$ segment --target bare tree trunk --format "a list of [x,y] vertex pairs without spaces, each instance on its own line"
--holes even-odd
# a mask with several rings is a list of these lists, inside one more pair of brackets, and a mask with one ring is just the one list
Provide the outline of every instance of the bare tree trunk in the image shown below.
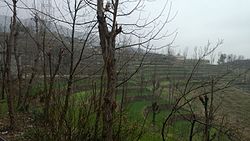
[[11,24],[10,29],[11,30],[10,33],[9,38],[7,42],[6,59],[6,84],[7,102],[9,115],[10,121],[10,129],[13,129],[15,126],[14,106],[14,94],[12,90],[12,84],[11,67],[12,48],[16,45],[16,18],[17,14],[16,9],[17,0],[12,0],[13,4],[13,15]]
[[107,75],[107,87],[106,92],[104,96],[104,102],[102,107],[103,111],[103,124],[102,137],[104,141],[113,141],[113,113],[116,106],[114,99],[114,97],[116,89],[117,76],[116,72],[115,53],[115,47],[116,37],[121,31],[121,27],[119,28],[118,29],[116,20],[118,5],[119,1],[117,0],[113,2],[114,10],[111,31],[109,31],[108,26],[108,24],[105,17],[103,5],[103,0],[98,0],[97,3],[97,19],[99,24],[98,28],[99,30],[100,46],[101,44],[103,58],[105,65],[106,63],[105,68]]
[[[69,77],[67,81],[67,84],[66,97],[64,101],[64,103],[61,115],[59,122],[59,127],[60,129],[63,123],[63,121],[67,113],[67,112],[69,105],[70,97],[72,90],[73,81],[74,75],[74,58],[75,54],[74,56],[75,47],[74,49],[75,43],[75,30],[77,14],[77,9],[75,9],[73,20],[72,29],[71,38],[71,42],[70,63],[69,73]],[[72,12],[71,14],[73,14]]]
[[103,137],[104,141],[112,141],[113,139],[113,117],[113,113],[114,109],[113,105],[114,101],[114,96],[116,88],[116,81],[117,77],[116,75],[114,49],[111,49],[113,48],[109,46],[108,52],[108,56],[104,58],[107,63],[106,67],[107,75],[107,90],[104,96],[103,111]]
[[43,72],[43,80],[44,88],[43,93],[44,91],[43,100],[42,98],[43,102],[45,97],[46,97],[47,93],[47,73],[46,68],[47,70],[47,66],[46,59],[47,61],[46,56],[46,51],[45,47],[46,41],[45,42],[46,36],[46,29],[44,29],[46,28],[42,29],[42,35],[43,33],[42,38],[43,38],[42,41],[42,50],[43,62],[42,66]]
[[211,92],[210,103],[208,103],[209,101],[209,99],[207,95],[204,96],[205,101],[203,103],[205,111],[205,122],[204,137],[204,141],[210,141],[210,133],[211,123],[213,119],[213,102],[214,98],[213,100],[214,88],[214,80],[212,77],[211,84]]
[[49,89],[47,94],[45,98],[45,116],[48,121],[49,117],[49,111],[51,98],[54,94],[53,92],[54,86],[56,75],[57,75],[61,64],[62,58],[63,50],[61,49],[58,54],[58,61],[55,67],[55,69],[53,73],[52,70],[52,62],[51,53],[49,53],[49,64],[50,74]]
[[63,124],[63,122],[67,113],[69,105],[71,90],[72,90],[72,86],[73,82],[72,83],[73,79],[73,75],[70,75],[69,78],[67,85],[66,96],[65,98],[63,107],[59,121],[59,126],[57,127],[61,128]]
[[101,104],[102,106],[103,96],[103,91],[104,87],[103,89],[104,82],[103,84],[105,77],[104,78],[105,74],[105,66],[104,66],[101,77],[100,88],[98,103],[98,109],[96,115],[95,125],[94,132],[94,141],[97,141],[98,137],[97,139],[99,126],[100,117],[101,115],[102,108]]
[[28,83],[28,86],[26,91],[25,94],[24,94],[22,99],[23,99],[21,103],[20,104],[19,109],[27,111],[28,109],[28,107],[27,100],[30,93],[31,87],[32,89],[32,84],[36,74],[36,66],[38,61],[36,59],[34,63],[35,63],[35,64],[33,68],[32,69],[32,73]]
[[[20,54],[18,52],[17,45],[17,41],[15,36],[14,45],[14,53],[15,59],[17,70],[18,87],[18,103],[17,107],[18,106],[21,104],[22,86],[22,76],[21,69],[20,58]],[[17,32],[16,35],[18,34]]]
[[8,109],[10,121],[10,127],[12,130],[15,126],[14,108],[14,97],[12,89],[12,83],[11,70],[10,66],[11,68],[11,45],[9,44],[7,48],[6,55],[6,85],[7,101]]
[[144,73],[144,69],[145,68],[141,67],[141,72],[140,79],[141,77],[140,86],[140,95],[142,96],[145,89],[144,86],[144,80],[145,82],[144,78],[145,79]]
[[[127,82],[123,84],[122,87],[122,96],[120,106],[119,113],[120,111],[119,116],[119,121],[118,130],[116,136],[116,140],[122,140],[120,137],[122,125],[123,114],[125,103],[125,98],[127,94],[127,89],[126,85],[127,87]],[[126,68],[125,73],[123,77],[123,80],[124,82],[127,78],[128,70],[128,66],[126,66]]]
[[[6,72],[6,53],[3,53],[2,59],[3,61],[3,66],[2,71],[3,69],[2,74],[2,84],[1,95],[2,97],[0,98],[5,99],[5,86]],[[4,31],[4,41],[5,41],[7,41],[6,36],[7,38],[6,33],[6,16],[5,16]],[[3,45],[3,51],[6,52],[6,43],[4,42]]]
[[208,129],[209,124],[208,109],[208,98],[205,94],[204,98],[205,100],[203,104],[204,105],[205,113],[205,122],[204,137],[204,141],[209,141],[209,127]]
[[191,128],[189,136],[189,141],[192,141],[193,140],[194,132],[195,125],[196,121],[195,119],[192,119],[191,126]]
[[5,79],[5,68],[3,68],[2,77],[2,84],[1,88],[2,86],[1,91],[1,98],[2,100],[5,99],[5,81],[4,83]]
[[[2,73],[2,83],[1,88],[2,86],[1,91],[1,98],[2,100],[5,99],[5,82],[6,70],[5,65],[6,67],[6,60],[5,62],[6,56],[5,55],[7,54],[3,53],[2,60],[3,60]],[[3,50],[5,51],[7,49],[4,48]]]

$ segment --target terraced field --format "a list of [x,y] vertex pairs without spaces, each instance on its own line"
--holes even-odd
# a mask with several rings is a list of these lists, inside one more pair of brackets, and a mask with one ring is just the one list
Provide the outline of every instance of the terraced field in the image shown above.
[[[248,134],[250,125],[250,112],[249,108],[250,94],[248,93],[246,88],[249,84],[245,77],[238,77],[241,71],[230,70],[225,66],[202,64],[195,70],[192,77],[189,76],[193,70],[194,63],[184,64],[171,64],[162,60],[159,62],[145,62],[138,72],[126,83],[118,88],[115,98],[119,109],[120,103],[121,105],[122,94],[124,94],[124,111],[125,115],[131,124],[137,126],[136,137],[140,134],[141,136],[140,141],[157,141],[162,140],[161,133],[162,125],[167,116],[169,115],[172,109],[172,106],[176,101],[180,95],[179,91],[183,89],[189,77],[190,77],[189,87],[191,88],[208,81],[212,76],[219,79],[221,85],[231,80],[235,80],[231,87],[215,94],[215,100],[217,105],[221,105],[217,113],[217,117],[225,116],[228,122],[230,122],[233,126],[237,125],[239,128],[243,128],[246,130],[241,130],[244,136],[242,139],[248,140],[250,139]],[[184,115],[188,116],[191,113],[187,111],[187,106],[175,114],[176,120],[169,125],[167,129],[168,131],[166,137],[171,141],[183,141],[188,140],[191,129],[191,122],[184,118],[178,118]],[[94,84],[97,86],[96,91],[99,92],[100,80],[99,81],[100,75],[93,76],[91,80],[85,79],[87,80],[78,81],[73,88],[74,95],[74,99],[79,99],[85,101],[92,96]],[[120,72],[118,83],[119,84],[123,81],[123,77],[127,77],[134,72],[139,65],[140,62],[133,62],[134,65],[130,64],[127,72]],[[150,111],[153,102],[157,102],[158,105],[172,105],[160,110],[155,116],[155,125],[152,124],[153,116],[152,111]],[[198,98],[192,103],[196,116],[203,116],[202,106]],[[195,130],[195,134],[193,140],[198,141],[202,139],[202,125],[197,123],[194,128]],[[0,101],[0,116],[6,114],[7,110],[6,101]],[[43,86],[39,85],[32,90],[32,94],[36,95]],[[61,80],[59,83],[54,86],[59,89],[63,89],[65,85]],[[216,129],[211,129],[211,136],[217,133]],[[221,137],[226,141],[229,140],[227,135]],[[186,97],[187,98],[192,97],[192,94]],[[155,91],[154,90],[155,87],[159,87]],[[76,111],[76,116],[80,113]],[[95,119],[94,115],[91,119]]]

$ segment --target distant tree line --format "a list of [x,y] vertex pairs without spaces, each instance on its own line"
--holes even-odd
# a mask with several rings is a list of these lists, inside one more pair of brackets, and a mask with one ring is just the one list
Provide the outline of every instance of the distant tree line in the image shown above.
[[229,54],[221,53],[219,56],[219,58],[217,62],[218,64],[222,64],[229,63],[233,62],[237,60],[243,60],[246,58],[242,55],[238,55],[238,56],[234,54]]

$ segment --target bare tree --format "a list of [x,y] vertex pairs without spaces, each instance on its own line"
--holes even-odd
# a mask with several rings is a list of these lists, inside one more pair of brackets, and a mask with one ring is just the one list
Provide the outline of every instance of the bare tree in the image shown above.
[[[15,63],[17,70],[16,74],[17,76],[18,82],[17,86],[18,84],[18,97],[21,97],[22,93],[22,72],[20,59],[21,55],[17,46],[17,37],[20,31],[19,32],[20,28],[17,28],[17,24],[16,26],[16,30],[14,44],[15,44],[13,50],[14,57],[15,59]],[[18,100],[18,105],[20,104],[20,100]]]
[[[104,0],[98,0],[96,4],[92,3],[91,1],[87,1],[89,5],[98,7],[96,8],[97,16],[99,33],[100,43],[102,51],[103,59],[105,68],[107,75],[107,89],[104,95],[103,112],[103,126],[102,135],[104,141],[113,141],[113,119],[114,105],[115,101],[114,100],[114,96],[116,89],[117,82],[116,65],[115,52],[117,48],[116,43],[117,36],[121,33],[126,34],[123,30],[122,25],[127,25],[122,23],[119,25],[118,21],[118,17],[122,17],[130,15],[141,6],[142,0],[138,1],[136,5],[132,10],[127,13],[123,12],[124,11],[120,12],[120,8],[123,6],[121,4],[132,3],[128,1],[122,1],[116,0],[108,1],[104,4]],[[142,45],[156,39],[160,32],[165,26],[169,22],[169,18],[168,18],[159,29],[153,28],[152,31],[154,31],[153,34],[147,33],[149,34],[144,35],[145,40],[134,45],[122,46],[124,47],[129,47],[137,45]],[[139,28],[145,28],[155,22],[161,15],[161,14],[151,21],[143,25],[137,25],[137,23],[131,24]],[[133,30],[127,34],[129,34],[135,35],[137,37],[143,37],[143,35],[136,34]]]
[[[111,31],[109,31],[108,22],[107,24],[106,18],[104,13],[106,9],[104,9],[103,4],[104,6],[103,0],[98,0],[97,3],[97,17],[99,25],[98,28],[99,28],[99,32],[100,42],[102,50],[105,69],[107,74],[107,88],[106,92],[104,96],[103,113],[103,140],[106,141],[112,141],[113,139],[113,115],[114,109],[113,105],[114,101],[114,97],[116,86],[117,79],[115,63],[115,52],[116,36],[120,33],[122,32],[121,26],[119,27],[118,28],[116,18],[117,18],[118,2],[120,1],[116,0],[113,4],[114,8],[114,13],[112,21],[113,21]],[[107,3],[107,8],[110,8]]]
[[[35,43],[36,54],[34,59],[33,62],[32,70],[30,78],[28,81],[27,87],[25,91],[20,91],[24,93],[25,94],[20,94],[18,100],[18,105],[17,105],[20,110],[27,111],[28,109],[28,100],[27,100],[33,85],[32,85],[34,80],[37,73],[39,59],[40,55],[41,45],[39,39],[40,41],[39,28],[39,18],[37,13],[36,12],[33,19],[35,23],[35,37],[33,38],[32,34],[27,28],[22,25],[24,28],[27,36],[28,34],[30,38],[31,37]],[[29,38],[26,38],[26,43],[28,39]]]
[[1,57],[2,63],[2,67],[1,65],[2,73],[2,79],[1,94],[1,98],[4,99],[5,97],[5,85],[6,69],[5,70],[6,62],[6,52],[5,54],[6,50],[6,35],[7,37],[6,32],[6,16],[5,16],[4,31],[3,30],[4,35],[3,36],[4,38],[2,44],[1,42],[2,55],[2,59]]
[[66,95],[63,106],[60,119],[59,122],[59,127],[61,127],[66,114],[68,110],[70,100],[70,96],[72,92],[72,87],[74,82],[74,78],[78,67],[79,67],[80,62],[82,61],[84,50],[87,45],[87,42],[90,36],[96,25],[96,22],[87,21],[86,23],[90,23],[87,33],[80,51],[80,55],[77,59],[75,53],[76,46],[75,39],[75,35],[79,13],[86,5],[83,0],[78,1],[76,0],[73,3],[73,10],[71,9],[71,5],[72,3],[68,0],[67,1],[67,5],[69,12],[71,16],[71,21],[72,21],[70,25],[71,27],[71,36],[70,38],[69,49],[66,45],[65,47],[70,53],[70,64],[67,82],[67,86]]
[[[180,109],[184,106],[189,104],[189,102],[197,98],[197,96],[195,96],[187,100],[187,95],[191,94],[194,91],[204,88],[207,84],[207,83],[202,84],[197,86],[193,86],[190,84],[194,75],[203,59],[210,54],[223,43],[220,41],[212,48],[210,48],[211,44],[210,42],[204,47],[204,51],[202,55],[199,55],[198,50],[196,48],[195,51],[195,57],[197,57],[199,56],[199,58],[195,64],[190,74],[187,79],[183,89],[178,91],[181,93],[179,97],[180,98],[177,98],[175,103],[170,113],[166,118],[163,124],[161,133],[163,141],[165,141],[166,140],[165,135],[165,129],[168,124],[171,117]],[[224,89],[228,87],[228,85],[225,85],[225,87],[222,87],[215,90],[213,91],[219,91]],[[183,100],[185,100],[184,104],[180,102]],[[204,95],[207,93],[203,93],[200,95]],[[230,85],[230,82],[229,83]],[[190,85],[192,86],[189,86]]]
[[12,71],[12,50],[14,48],[16,48],[16,38],[17,34],[16,27],[17,19],[16,21],[17,13],[17,9],[16,11],[17,4],[17,0],[12,0],[12,4],[13,4],[12,8],[10,7],[12,10],[12,14],[13,12],[10,28],[10,32],[7,42],[6,40],[7,45],[6,54],[6,62],[5,66],[6,80],[5,79],[6,87],[7,99],[9,116],[10,120],[10,129],[13,129],[15,126],[14,106],[14,94],[12,90],[13,89],[12,85],[13,81],[13,77],[11,73]]

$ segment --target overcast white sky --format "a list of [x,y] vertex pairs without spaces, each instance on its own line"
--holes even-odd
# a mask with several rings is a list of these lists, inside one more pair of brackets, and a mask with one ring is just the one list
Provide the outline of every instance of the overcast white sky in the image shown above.
[[[173,5],[172,9],[172,13],[178,12],[178,14],[172,23],[168,26],[169,30],[173,30],[178,29],[178,36],[175,42],[176,47],[174,51],[184,50],[187,46],[189,49],[189,54],[192,54],[194,46],[198,47],[206,45],[208,40],[215,44],[218,39],[224,39],[224,44],[217,50],[217,54],[219,52],[230,54],[244,55],[245,57],[250,58],[250,0],[171,0]],[[150,2],[144,9],[153,15],[158,8],[159,10],[166,1],[166,0],[157,0],[154,2]],[[31,2],[34,0],[24,0],[23,1]],[[0,14],[4,14],[4,12],[3,12],[0,8]]]
[[[218,50],[218,52],[231,53],[240,55],[244,55],[245,57],[250,58],[250,0],[172,0],[173,4],[173,9],[178,10],[178,14],[172,24],[178,28],[179,35],[175,43],[179,46],[178,48],[182,49],[187,47],[191,48],[195,46],[201,46],[205,45],[208,40],[215,43],[219,39],[224,39],[224,43]],[[189,53],[194,50],[190,49]]]

